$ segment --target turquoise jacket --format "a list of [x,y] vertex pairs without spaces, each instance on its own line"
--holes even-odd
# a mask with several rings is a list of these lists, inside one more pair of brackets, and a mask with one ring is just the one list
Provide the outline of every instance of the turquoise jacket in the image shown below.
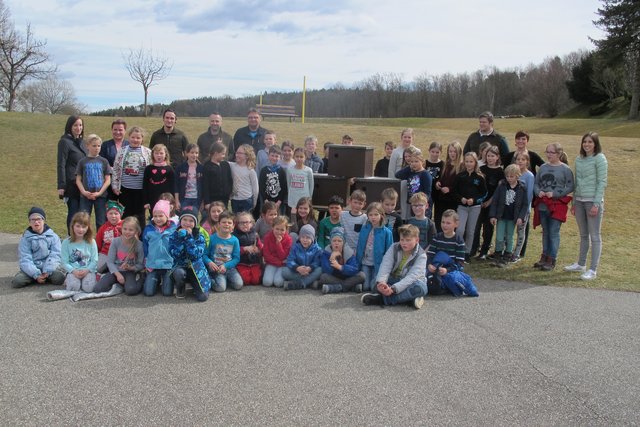
[[592,200],[597,207],[603,203],[604,195],[604,191],[607,185],[608,165],[606,157],[601,153],[596,155],[584,157],[578,156],[575,162],[575,183],[574,198],[578,200]]

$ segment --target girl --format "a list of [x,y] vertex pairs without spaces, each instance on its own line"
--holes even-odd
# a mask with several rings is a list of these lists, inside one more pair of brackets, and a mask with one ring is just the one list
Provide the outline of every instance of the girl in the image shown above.
[[291,167],[295,166],[295,161],[293,160],[294,146],[290,141],[286,140],[282,142],[281,148],[282,152],[282,156],[278,163],[282,168],[287,169]]
[[137,217],[141,226],[145,226],[145,214],[143,190],[144,170],[151,162],[151,153],[150,149],[142,145],[144,140],[145,132],[142,128],[135,126],[128,131],[129,145],[118,151],[114,164],[112,179],[112,189],[115,195],[119,196],[119,200],[125,207],[123,217],[133,216]]
[[214,234],[217,230],[218,222],[219,215],[224,211],[226,206],[220,201],[215,201],[210,203],[207,212],[207,217],[205,221],[203,221],[202,226],[207,232],[210,236]]
[[442,149],[442,145],[437,142],[432,142],[429,147],[429,156],[425,163],[425,168],[430,174],[432,178],[432,189],[431,194],[433,203],[435,204],[437,199],[438,191],[436,191],[436,185],[442,172],[444,168],[444,161],[440,159]]
[[192,206],[197,213],[202,209],[202,194],[203,168],[198,159],[199,153],[199,147],[195,144],[188,144],[185,150],[187,161],[180,164],[176,170],[177,182],[175,198],[176,198],[176,209],[180,212],[184,206]]
[[159,200],[164,200],[169,202],[169,220],[177,227],[179,222],[179,217],[176,211],[176,200],[173,193],[166,192],[161,194]]
[[518,262],[525,254],[529,231],[529,219],[533,198],[534,176],[530,169],[530,162],[529,153],[525,152],[516,154],[515,161],[521,173],[520,180],[525,186],[527,194],[527,215],[523,224],[516,227],[517,239],[516,247],[513,255],[512,262]]
[[83,141],[84,127],[82,118],[75,116],[69,116],[65,126],[64,133],[59,140],[57,150],[57,186],[59,198],[64,199],[67,206],[67,231],[71,236],[70,222],[75,213],[79,211],[80,205],[80,193],[76,183],[76,170],[79,161],[86,156],[86,147]]
[[259,285],[262,273],[262,254],[263,244],[255,229],[253,216],[248,212],[242,212],[236,215],[236,227],[234,234],[238,240],[240,245],[240,262],[235,266],[243,281],[244,285]]
[[[606,158],[602,152],[598,134],[594,132],[588,132],[582,138],[580,153],[575,162],[575,184],[574,200],[571,212],[575,215],[580,235],[579,257],[577,262],[564,268],[565,271],[575,271],[582,272],[581,279],[586,280],[591,280],[596,278],[601,250],[601,238],[600,231],[602,222],[604,191],[607,185],[608,166]],[[589,270],[585,272],[588,248],[591,241],[591,257]]]
[[118,201],[109,200],[106,205],[106,214],[107,220],[98,230],[95,238],[99,254],[98,256],[97,273],[103,273],[107,271],[107,259],[111,242],[121,234],[122,221],[121,217],[124,207],[117,202]]
[[261,208],[261,216],[258,220],[255,227],[256,231],[261,239],[264,239],[265,235],[272,229],[274,219],[278,216],[278,209],[277,204],[271,201],[265,200]]
[[411,146],[404,152],[408,157],[409,166],[405,167],[396,173],[395,178],[407,181],[407,203],[414,194],[421,192],[427,195],[429,203],[426,214],[429,219],[431,216],[431,209],[432,201],[431,197],[432,181],[432,175],[424,169],[424,160],[421,152],[418,148]]
[[401,131],[401,143],[398,147],[393,150],[390,158],[389,163],[388,178],[395,178],[397,172],[405,166],[404,161],[404,154],[405,150],[413,145],[414,135],[414,130],[410,128],[406,128]]
[[313,172],[310,167],[304,165],[305,156],[303,147],[295,148],[294,155],[295,166],[287,169],[288,203],[289,208],[294,208],[302,197],[312,197],[314,188],[314,181]]
[[61,255],[61,262],[63,267],[67,273],[65,280],[65,286],[67,290],[72,291],[93,292],[96,282],[96,272],[98,257],[97,246],[93,237],[93,231],[90,225],[90,216],[85,212],[78,212],[72,217],[70,225],[71,235],[62,242]]
[[485,141],[480,144],[479,149],[479,157],[478,161],[480,169],[481,167],[487,164],[486,159],[486,155],[488,150],[492,145],[489,141]]
[[110,290],[115,283],[122,287],[127,295],[136,295],[141,292],[143,285],[143,275],[137,278],[138,274],[144,269],[144,252],[142,243],[138,238],[140,231],[140,225],[135,217],[127,217],[122,224],[122,235],[114,239],[110,246],[107,263],[109,273],[103,275],[93,291],[98,292],[106,292]]
[[230,162],[231,170],[233,178],[233,190],[231,196],[231,205],[234,213],[245,212],[251,212],[256,205],[259,192],[257,175],[255,171],[256,159],[253,148],[247,144],[243,144],[236,150],[235,162]]
[[169,240],[176,227],[174,223],[169,220],[170,214],[170,203],[166,200],[159,200],[154,207],[152,212],[153,216],[151,222],[145,228],[142,236],[144,256],[145,255],[146,278],[143,285],[144,295],[149,296],[154,296],[160,284],[164,296],[172,296],[174,288],[171,279],[171,270],[173,266],[173,259],[169,249]]
[[291,213],[291,219],[292,225],[290,230],[290,234],[294,242],[298,240],[298,236],[299,232],[304,225],[308,224],[312,225],[317,230],[317,223],[315,219],[315,212],[313,208],[311,197],[301,197]]
[[293,244],[286,262],[286,266],[282,273],[284,280],[287,281],[283,287],[286,290],[294,290],[305,289],[311,286],[322,275],[321,260],[322,249],[318,246],[315,240],[315,229],[309,223],[301,227],[299,240]]
[[559,143],[551,143],[546,148],[547,162],[540,167],[534,183],[534,193],[537,197],[534,203],[534,229],[539,223],[542,227],[542,252],[540,260],[534,264],[534,268],[538,268],[544,271],[549,271],[555,268],[557,254],[560,242],[560,228],[562,223],[566,221],[568,205],[571,200],[570,194],[574,189],[574,177],[572,171],[562,160],[566,160],[566,155]]
[[356,255],[350,247],[345,244],[345,236],[343,227],[336,227],[332,229],[330,243],[323,252],[321,257],[322,271],[319,282],[322,286],[322,294],[354,291],[358,293],[362,291],[363,283],[365,280],[365,274],[358,269],[358,261]]
[[471,253],[473,256],[479,247],[480,239],[480,232],[482,228],[482,237],[483,243],[477,258],[480,260],[486,259],[490,248],[493,236],[494,228],[490,220],[489,212],[492,201],[491,199],[500,182],[506,177],[501,164],[499,148],[490,144],[485,151],[486,164],[480,167],[480,170],[484,176],[487,188],[487,198],[481,205],[481,210],[476,229]]
[[365,279],[363,287],[365,291],[375,291],[376,279],[380,262],[387,250],[393,243],[393,238],[391,229],[384,226],[385,220],[385,213],[381,203],[375,202],[369,205],[366,211],[368,220],[363,226],[359,234],[357,249],[356,254],[360,268],[364,274]]
[[470,258],[470,253],[473,242],[475,228],[480,212],[482,202],[486,199],[487,193],[486,185],[484,177],[479,169],[477,156],[474,152],[470,152],[464,155],[464,166],[465,170],[457,175],[454,182],[453,191],[454,197],[458,204],[457,212],[459,217],[459,225],[456,231],[457,235],[465,239],[465,261],[468,262]]
[[173,169],[170,165],[170,159],[167,147],[163,144],[157,144],[152,148],[151,153],[153,163],[145,168],[144,172],[143,187],[143,192],[145,199],[145,209],[149,210],[150,217],[152,213],[151,209],[159,199],[162,193],[175,191],[175,174]]
[[226,209],[233,189],[233,181],[230,164],[225,160],[226,154],[226,149],[225,145],[219,142],[215,142],[211,147],[210,158],[203,166],[203,199],[207,210],[212,202],[221,202]]
[[286,216],[277,216],[273,221],[272,229],[265,235],[264,242],[263,251],[265,266],[262,284],[267,287],[274,286],[280,288],[284,286],[284,280],[282,274],[285,267],[285,263],[290,251],[292,244],[292,240],[288,233],[288,220]]
[[447,146],[447,153],[444,167],[442,171],[441,175],[435,185],[437,193],[437,202],[434,208],[434,221],[438,231],[441,231],[441,220],[443,212],[449,209],[455,210],[458,204],[453,195],[452,190],[456,175],[462,171],[462,146],[459,141],[454,141]]
[[211,282],[203,257],[205,253],[206,247],[205,239],[199,231],[197,216],[185,208],[186,213],[183,213],[180,217],[180,226],[172,234],[169,241],[169,250],[174,260],[173,271],[171,277],[175,284],[176,292],[176,298],[181,299],[185,297],[185,287],[187,280],[192,286],[195,298],[200,302],[207,301],[211,286]]

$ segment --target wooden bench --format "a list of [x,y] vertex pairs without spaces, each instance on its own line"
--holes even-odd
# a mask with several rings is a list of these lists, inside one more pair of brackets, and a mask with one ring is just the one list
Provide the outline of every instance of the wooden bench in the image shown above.
[[294,121],[297,116],[294,106],[278,105],[267,105],[264,104],[260,105],[256,105],[256,110],[263,116],[272,116],[289,117],[289,121]]

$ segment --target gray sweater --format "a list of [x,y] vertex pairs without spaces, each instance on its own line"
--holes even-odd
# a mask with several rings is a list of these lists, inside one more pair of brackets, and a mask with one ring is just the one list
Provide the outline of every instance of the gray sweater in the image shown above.
[[121,237],[117,237],[112,242],[109,249],[107,261],[107,266],[110,273],[114,273],[120,271],[120,266],[125,262],[127,262],[134,265],[134,271],[141,271],[144,267],[143,261],[144,257],[143,246],[141,241],[137,240],[136,241],[131,252],[129,250],[129,245],[124,244]]
[[[400,293],[417,281],[425,281],[426,271],[427,255],[418,243],[403,268],[400,275],[402,279],[391,286],[396,293]],[[396,270],[402,259],[403,251],[399,243],[394,243],[387,251],[382,259],[376,280],[377,283],[387,283],[390,275]]]
[[546,163],[540,167],[535,179],[534,188],[534,195],[537,195],[541,192],[553,192],[553,198],[560,198],[574,192],[574,176],[572,171],[566,164],[562,163],[558,165],[553,165]]

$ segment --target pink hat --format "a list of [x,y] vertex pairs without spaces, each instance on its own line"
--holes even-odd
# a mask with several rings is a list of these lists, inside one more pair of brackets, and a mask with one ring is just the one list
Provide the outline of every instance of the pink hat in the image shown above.
[[159,200],[155,205],[153,209],[153,212],[161,211],[167,218],[170,218],[170,205],[169,201],[165,200]]

